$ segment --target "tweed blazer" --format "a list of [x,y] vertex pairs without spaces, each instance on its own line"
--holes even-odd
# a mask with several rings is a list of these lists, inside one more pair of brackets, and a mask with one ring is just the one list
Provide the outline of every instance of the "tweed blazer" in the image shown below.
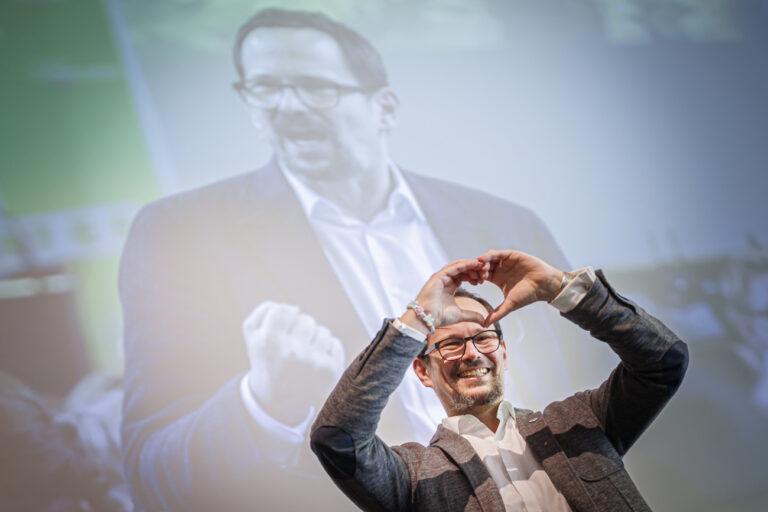
[[[619,365],[598,388],[578,393],[548,406],[541,412],[516,410],[516,424],[527,445],[574,511],[643,511],[649,509],[623,466],[622,457],[679,387],[687,366],[687,347],[662,323],[614,291],[599,270],[598,280],[583,300],[565,316],[611,347],[621,358]],[[440,425],[428,447],[412,442],[389,448],[375,434],[379,415],[389,395],[393,391],[424,344],[406,336],[386,322],[378,335],[350,366],[328,399],[313,425],[311,447],[337,486],[363,510],[474,511],[505,510],[500,494],[485,465],[465,439]]]

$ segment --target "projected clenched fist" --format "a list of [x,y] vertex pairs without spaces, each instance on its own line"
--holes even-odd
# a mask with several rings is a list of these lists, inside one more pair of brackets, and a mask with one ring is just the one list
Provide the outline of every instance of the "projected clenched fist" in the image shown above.
[[325,326],[319,325],[313,317],[302,312],[297,306],[293,305],[264,301],[257,306],[243,322],[243,332],[250,362],[249,383],[251,391],[265,410],[276,419],[287,424],[296,424],[305,419],[310,405],[320,403],[344,371],[345,357],[343,345]]

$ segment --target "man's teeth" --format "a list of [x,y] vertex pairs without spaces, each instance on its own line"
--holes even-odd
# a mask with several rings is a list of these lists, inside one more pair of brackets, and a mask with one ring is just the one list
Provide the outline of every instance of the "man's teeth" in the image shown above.
[[314,137],[296,137],[292,138],[293,143],[294,143],[298,145],[306,145],[316,143],[321,139]]
[[458,376],[461,378],[477,377],[485,375],[489,372],[489,368],[476,368],[459,373]]

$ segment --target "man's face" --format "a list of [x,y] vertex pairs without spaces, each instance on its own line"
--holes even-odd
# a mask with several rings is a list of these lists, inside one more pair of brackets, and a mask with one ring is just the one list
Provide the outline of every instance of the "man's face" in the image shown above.
[[[424,385],[433,388],[449,416],[472,413],[484,408],[498,404],[503,399],[503,380],[506,367],[506,347],[503,339],[498,349],[492,353],[484,354],[478,352],[471,341],[467,342],[465,352],[461,359],[444,362],[438,351],[434,351],[425,358],[417,358],[414,362],[414,369]],[[436,329],[435,334],[428,336],[428,348],[441,340],[452,337],[468,337],[488,328],[472,322],[463,322]],[[456,297],[456,303],[463,309],[480,312],[484,317],[489,313],[479,302],[466,297]]]
[[[372,162],[386,157],[384,139],[386,127],[382,120],[383,113],[376,91],[341,91],[338,103],[330,108],[315,108],[308,106],[298,97],[294,89],[285,88],[278,105],[271,109],[251,107],[254,123],[267,131],[278,159],[289,169],[307,179],[341,178],[369,167]],[[260,28],[251,32],[243,41],[242,58],[245,80],[273,84],[327,84],[352,87],[359,86],[359,82],[348,65],[339,46],[331,36],[313,29],[293,28]]]

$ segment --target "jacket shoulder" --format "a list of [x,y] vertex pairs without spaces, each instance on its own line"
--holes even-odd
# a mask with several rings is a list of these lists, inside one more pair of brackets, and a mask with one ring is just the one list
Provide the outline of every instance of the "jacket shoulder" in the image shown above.
[[[284,199],[288,191],[279,170],[270,166],[262,168],[157,199],[143,206],[133,220],[128,240],[136,237],[162,239],[170,236],[177,240],[185,239],[198,232],[210,233],[229,229],[247,216],[266,217],[263,213],[270,208],[267,200],[271,191],[278,190]],[[273,199],[270,204],[281,204]]]
[[586,428],[601,428],[599,421],[597,417],[592,410],[586,397],[591,390],[579,392],[562,400],[555,401],[545,407],[542,414],[548,425],[552,430],[556,434],[569,431],[576,425],[580,425]]
[[538,217],[528,208],[509,200],[504,199],[497,196],[468,186],[462,185],[437,178],[429,177],[409,171],[403,170],[403,175],[416,194],[420,196],[433,196],[447,203],[460,208],[470,207],[475,214],[482,213],[489,215],[498,215],[500,211],[513,216],[535,219],[538,221]]
[[153,216],[186,214],[206,208],[229,204],[244,199],[252,190],[253,186],[273,174],[268,166],[257,170],[248,172],[190,189],[168,195],[157,199],[145,205],[141,211]]

